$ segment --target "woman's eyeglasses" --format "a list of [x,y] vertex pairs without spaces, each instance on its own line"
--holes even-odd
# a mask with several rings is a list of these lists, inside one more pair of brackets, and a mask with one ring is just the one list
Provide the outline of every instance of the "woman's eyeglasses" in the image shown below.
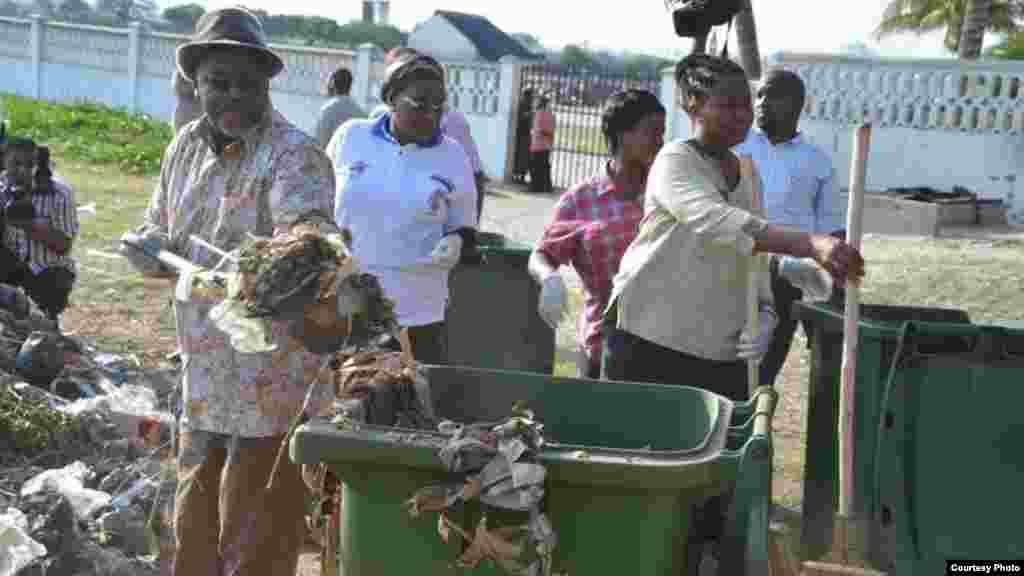
[[401,96],[398,100],[416,112],[423,112],[440,113],[444,111],[446,104],[446,100],[442,99],[440,100],[428,101],[424,99],[417,99],[407,96]]

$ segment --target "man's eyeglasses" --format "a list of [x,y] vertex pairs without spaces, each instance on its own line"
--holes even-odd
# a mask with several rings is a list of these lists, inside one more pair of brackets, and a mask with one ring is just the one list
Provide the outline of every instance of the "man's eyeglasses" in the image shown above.
[[446,100],[442,99],[440,100],[430,101],[417,99],[407,96],[400,96],[399,100],[414,111],[419,112],[425,112],[440,113],[444,111],[446,104]]
[[232,87],[236,87],[240,93],[247,94],[263,92],[267,88],[267,83],[264,78],[254,77],[244,77],[233,79],[229,79],[222,76],[208,76],[204,78],[206,86],[216,92],[226,94],[231,92]]

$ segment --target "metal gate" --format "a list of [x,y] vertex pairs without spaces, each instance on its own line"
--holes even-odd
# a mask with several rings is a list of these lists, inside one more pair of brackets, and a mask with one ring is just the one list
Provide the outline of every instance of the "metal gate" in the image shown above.
[[[552,182],[556,188],[568,188],[601,170],[608,158],[607,146],[601,130],[601,111],[606,98],[618,91],[630,88],[646,89],[659,96],[659,78],[654,74],[635,76],[618,75],[587,70],[572,69],[550,64],[533,64],[525,67],[522,72],[521,91],[529,89],[535,94],[539,90],[549,95],[556,120],[554,143],[551,153],[551,168]],[[516,137],[529,139],[528,133]]]

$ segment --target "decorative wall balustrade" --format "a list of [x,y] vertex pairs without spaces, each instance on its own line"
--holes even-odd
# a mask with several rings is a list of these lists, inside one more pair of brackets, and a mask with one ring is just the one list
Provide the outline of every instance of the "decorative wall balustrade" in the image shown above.
[[979,133],[1018,134],[1024,130],[1024,64],[987,62],[975,64],[953,60],[909,61],[877,61],[835,57],[784,55],[775,63],[799,74],[806,84],[808,94],[804,117],[814,120],[851,124],[867,119],[879,126],[905,127],[926,130],[948,130]]

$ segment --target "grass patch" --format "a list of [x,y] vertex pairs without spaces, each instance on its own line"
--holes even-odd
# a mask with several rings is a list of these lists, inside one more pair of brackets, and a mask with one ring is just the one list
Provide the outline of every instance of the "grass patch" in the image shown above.
[[599,125],[600,121],[598,117],[592,120],[588,116],[586,123],[576,124],[568,123],[562,126],[557,126],[555,132],[554,149],[570,151],[586,154],[605,155],[609,154],[606,142]]
[[150,174],[158,172],[164,150],[173,137],[173,129],[168,123],[145,116],[114,109],[96,103],[83,101],[69,104],[59,104],[12,95],[6,94],[0,96],[10,135],[25,136],[50,146],[54,157],[61,156],[66,160],[114,166],[130,174]]
[[79,276],[71,297],[71,303],[62,321],[65,330],[95,343],[99,348],[112,353],[135,354],[146,364],[156,367],[163,357],[175,349],[175,335],[170,286],[166,280],[146,279],[135,273],[126,261],[116,255],[118,239],[125,231],[138,225],[149,200],[154,183],[152,179],[124,173],[113,166],[96,166],[58,157],[59,168],[56,172],[74,188],[78,206],[96,203],[96,214],[80,213],[80,233],[73,250],[79,266]]

